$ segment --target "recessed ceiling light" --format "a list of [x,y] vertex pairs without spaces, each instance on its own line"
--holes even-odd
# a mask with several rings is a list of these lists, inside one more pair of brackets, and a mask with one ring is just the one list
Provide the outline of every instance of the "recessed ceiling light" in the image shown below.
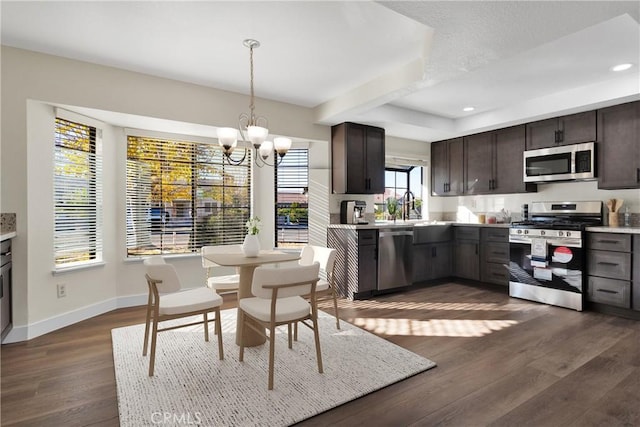
[[465,108],[464,106],[463,111],[467,112],[474,111],[475,109],[474,107],[470,106],[466,107]]
[[611,68],[612,71],[623,71],[628,69],[632,67],[632,64],[630,63],[625,63],[623,64],[619,64]]

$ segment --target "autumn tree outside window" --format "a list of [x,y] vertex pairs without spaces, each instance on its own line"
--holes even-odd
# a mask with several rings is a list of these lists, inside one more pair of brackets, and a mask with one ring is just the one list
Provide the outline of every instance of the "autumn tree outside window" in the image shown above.
[[127,139],[127,183],[126,200],[127,236],[127,256],[134,257],[155,254],[198,253],[203,245],[231,244],[242,243],[246,231],[244,225],[250,215],[251,187],[251,158],[237,167],[224,162],[222,150],[215,144],[130,135]]
[[102,160],[99,130],[94,127],[56,117],[55,126],[54,175],[54,256],[56,269],[68,268],[102,261]]

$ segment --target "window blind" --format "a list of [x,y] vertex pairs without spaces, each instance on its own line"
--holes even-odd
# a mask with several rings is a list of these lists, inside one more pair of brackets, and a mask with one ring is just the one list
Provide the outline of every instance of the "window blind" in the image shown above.
[[102,184],[102,158],[96,128],[56,117],[55,130],[54,173],[54,255],[56,267],[66,267],[102,260]]
[[288,151],[281,163],[274,168],[275,177],[276,221],[276,247],[300,247],[309,242],[308,215],[308,195],[309,175],[308,148],[295,148]]
[[139,256],[152,254],[197,253],[203,245],[242,244],[246,230],[245,223],[250,215],[251,187],[251,156],[241,166],[230,165],[224,162],[222,150],[216,145],[212,144],[137,136],[128,136],[127,147],[127,256]]

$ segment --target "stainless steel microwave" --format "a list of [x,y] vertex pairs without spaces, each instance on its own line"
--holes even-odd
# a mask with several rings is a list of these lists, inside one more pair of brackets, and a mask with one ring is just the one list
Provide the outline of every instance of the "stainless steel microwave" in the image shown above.
[[595,162],[596,148],[596,142],[584,143],[533,150],[524,151],[524,182],[542,182],[576,180],[590,180],[596,178]]

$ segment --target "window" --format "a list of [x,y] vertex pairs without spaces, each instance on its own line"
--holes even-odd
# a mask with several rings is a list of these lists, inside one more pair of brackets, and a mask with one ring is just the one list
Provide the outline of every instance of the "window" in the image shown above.
[[408,217],[411,219],[417,219],[422,218],[422,206],[423,168],[418,166],[399,167],[389,167],[385,169],[385,191],[384,195],[376,195],[374,200],[376,219],[385,220],[389,215],[388,205],[394,201],[399,205],[396,218],[401,218],[402,212],[401,206],[409,207]]
[[100,145],[97,136],[97,128],[59,118],[56,118],[55,129],[54,177],[54,255],[56,268],[75,266],[102,260],[102,186],[102,165]]
[[308,216],[308,149],[295,148],[288,151],[281,163],[274,168],[276,187],[275,192],[276,208],[275,217],[276,247],[299,248],[307,244],[309,239]]
[[199,253],[201,245],[241,244],[246,233],[245,223],[250,215],[251,185],[251,155],[242,165],[232,166],[224,162],[222,151],[217,144],[212,144],[136,136],[128,136],[127,147],[127,189],[126,193],[127,243],[127,256],[138,256],[158,254]]

